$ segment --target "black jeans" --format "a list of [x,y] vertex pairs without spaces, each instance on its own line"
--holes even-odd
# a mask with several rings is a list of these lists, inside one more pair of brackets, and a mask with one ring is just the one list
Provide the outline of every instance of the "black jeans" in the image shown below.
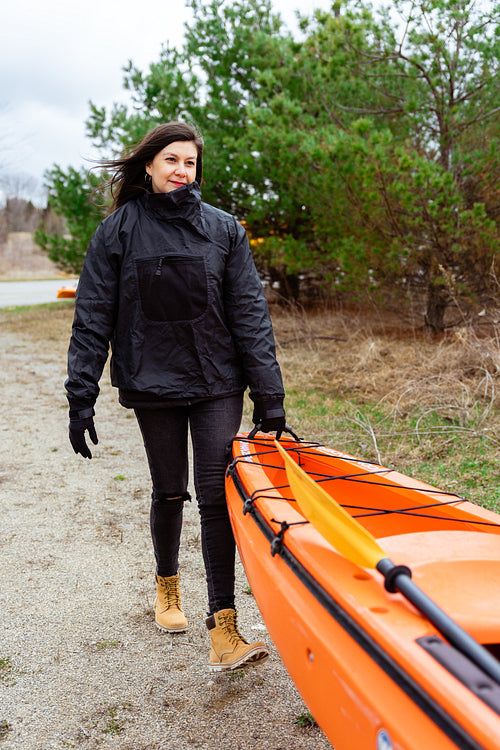
[[151,410],[136,408],[135,412],[142,434],[150,469],[153,487],[150,522],[158,576],[173,576],[178,570],[178,560],[184,501],[190,497],[187,492],[188,478],[188,425],[190,430],[193,449],[194,482],[201,523],[201,541],[207,581],[209,614],[227,608],[234,608],[234,593],[235,543],[230,523],[225,496],[225,472],[227,464],[227,448],[240,426],[242,414],[243,393],[186,405]]

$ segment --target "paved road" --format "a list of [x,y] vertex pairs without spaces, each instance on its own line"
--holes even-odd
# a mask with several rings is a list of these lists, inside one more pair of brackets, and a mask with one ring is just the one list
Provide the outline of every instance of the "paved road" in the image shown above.
[[72,280],[68,281],[62,280],[41,280],[17,282],[13,281],[6,281],[0,282],[0,308],[23,305],[40,304],[57,301],[57,290],[63,286],[73,286],[77,282]]

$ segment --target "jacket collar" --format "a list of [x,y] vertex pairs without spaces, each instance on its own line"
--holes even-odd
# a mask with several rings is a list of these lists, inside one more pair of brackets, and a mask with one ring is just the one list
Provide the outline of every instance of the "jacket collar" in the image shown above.
[[198,228],[200,221],[201,191],[199,184],[195,181],[168,193],[148,193],[142,197],[146,208],[153,212],[156,217],[162,220],[169,221],[177,219],[184,219]]

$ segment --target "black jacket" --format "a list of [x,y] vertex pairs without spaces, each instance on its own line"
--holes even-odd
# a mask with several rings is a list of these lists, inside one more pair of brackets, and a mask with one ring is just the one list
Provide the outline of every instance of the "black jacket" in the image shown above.
[[101,223],[91,240],[77,289],[74,321],[68,356],[68,377],[65,384],[71,409],[92,408],[99,393],[99,381],[111,346],[111,383],[120,389],[120,401],[130,407],[138,401],[163,401],[213,398],[241,391],[249,384],[251,396],[258,399],[284,396],[283,387],[268,308],[243,227],[232,216],[201,201],[201,190],[196,182],[166,194],[145,194],[117,210]]

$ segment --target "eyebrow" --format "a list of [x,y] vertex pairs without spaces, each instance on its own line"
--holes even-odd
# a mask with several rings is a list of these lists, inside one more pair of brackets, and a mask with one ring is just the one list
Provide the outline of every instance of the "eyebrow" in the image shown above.
[[[165,151],[165,156],[170,155],[179,158],[179,154],[175,152],[171,151],[167,151],[166,153]],[[197,159],[197,155],[196,154],[194,155],[185,157],[185,158],[190,159]]]

